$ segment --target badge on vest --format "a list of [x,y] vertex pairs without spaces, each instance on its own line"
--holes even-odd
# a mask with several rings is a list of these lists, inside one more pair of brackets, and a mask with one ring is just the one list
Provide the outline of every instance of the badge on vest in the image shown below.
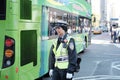
[[73,42],[70,42],[69,46],[71,50],[74,50],[74,46]]

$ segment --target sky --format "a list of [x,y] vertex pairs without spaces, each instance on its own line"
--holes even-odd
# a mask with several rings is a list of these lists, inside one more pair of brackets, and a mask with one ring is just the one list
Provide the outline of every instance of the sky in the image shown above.
[[100,0],[92,0],[92,5],[93,3],[92,8],[92,12],[98,14],[100,13]]

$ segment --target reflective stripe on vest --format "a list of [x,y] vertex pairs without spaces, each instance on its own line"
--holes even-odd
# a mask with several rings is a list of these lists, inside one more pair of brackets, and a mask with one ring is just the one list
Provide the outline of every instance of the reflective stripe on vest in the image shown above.
[[[56,61],[55,62],[55,67],[58,67],[60,69],[64,69],[68,68],[68,54],[67,47],[65,48],[63,48],[63,43],[60,43],[60,44],[57,50],[56,49],[57,43],[57,39],[54,43],[53,53],[54,51]],[[67,38],[68,42],[65,44],[69,45],[68,44],[70,40],[70,38]]]

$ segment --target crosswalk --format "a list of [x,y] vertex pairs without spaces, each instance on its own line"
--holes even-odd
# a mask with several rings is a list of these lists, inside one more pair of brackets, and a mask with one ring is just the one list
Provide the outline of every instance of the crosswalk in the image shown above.
[[92,40],[91,43],[94,44],[111,44],[110,41],[106,40],[99,40],[95,39],[97,40]]
[[111,43],[111,41],[107,40],[92,40],[91,43],[94,44],[100,44],[104,45],[107,44],[108,46],[110,45],[117,46],[115,47],[120,48],[120,43]]

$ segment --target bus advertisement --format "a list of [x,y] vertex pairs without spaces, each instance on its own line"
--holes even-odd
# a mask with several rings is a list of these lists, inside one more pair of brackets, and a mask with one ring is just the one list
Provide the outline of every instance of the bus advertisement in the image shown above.
[[58,37],[54,28],[55,23],[64,23],[69,25],[68,28],[68,34],[74,38],[75,40],[76,47],[77,51],[78,54],[86,49],[90,43],[91,25],[91,5],[84,0],[0,0],[0,51],[0,80],[35,80],[44,76],[44,75],[48,73],[49,69],[49,54],[50,48],[52,44],[52,41]]

